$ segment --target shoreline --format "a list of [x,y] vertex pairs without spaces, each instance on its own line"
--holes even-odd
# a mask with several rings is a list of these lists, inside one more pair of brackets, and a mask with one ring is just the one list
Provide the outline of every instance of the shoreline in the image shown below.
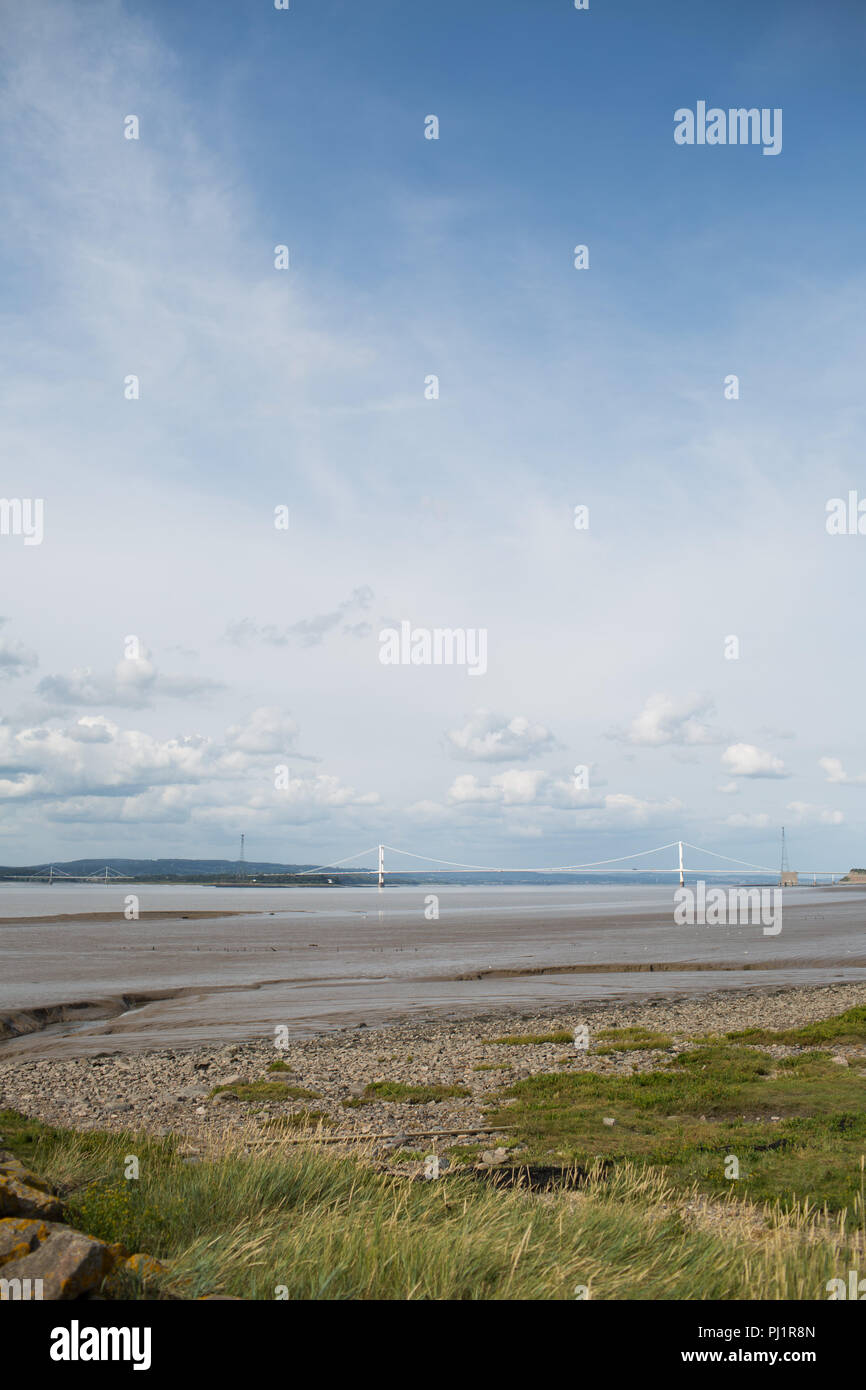
[[[571,1033],[584,1022],[591,1031],[642,1025],[672,1035],[674,1050],[686,1050],[695,1036],[758,1027],[789,1029],[866,1004],[866,982],[851,983],[727,990],[704,995],[610,1002],[601,1000],[570,1007],[476,1009],[469,1017],[415,1018],[377,1027],[361,1025],[306,1037],[289,1037],[279,1049],[269,1040],[183,1048],[155,1047],[132,1054],[106,1050],[95,1055],[50,1059],[0,1055],[0,1108],[13,1108],[42,1121],[81,1130],[102,1129],[179,1136],[195,1154],[226,1133],[259,1123],[265,1136],[271,1122],[311,1113],[336,1134],[442,1132],[457,1127],[486,1134],[484,1108],[509,1083],[541,1072],[587,1070],[609,1075],[652,1069],[671,1054],[637,1050],[609,1055],[581,1052],[564,1040],[512,1046],[492,1041],[503,1034]],[[386,1102],[358,1103],[367,1084],[383,1081],[462,1088],[469,1093],[427,1103]],[[251,1101],[231,1095],[210,1096],[216,1086],[246,1086],[266,1079],[272,1089]],[[287,1069],[271,1074],[266,1068],[277,1061]]]

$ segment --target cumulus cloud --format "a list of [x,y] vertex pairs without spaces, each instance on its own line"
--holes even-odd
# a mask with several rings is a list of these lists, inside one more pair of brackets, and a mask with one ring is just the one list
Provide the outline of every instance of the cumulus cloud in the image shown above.
[[[0,637],[0,678],[11,679],[29,672],[37,666],[38,661],[37,654],[20,642],[12,641],[5,637]],[[9,620],[0,616],[0,627],[4,626]]]
[[767,828],[772,823],[769,815],[765,813],[735,813],[730,815],[725,819],[724,824],[737,828],[762,829]]
[[787,804],[786,810],[792,813],[795,824],[811,824],[838,825],[843,823],[845,819],[843,812],[800,801],[795,801]]
[[274,646],[285,646],[294,643],[307,647],[321,644],[327,634],[339,627],[344,635],[360,638],[369,636],[372,631],[371,625],[364,621],[349,622],[348,618],[368,610],[374,597],[373,590],[367,585],[355,588],[349,597],[330,611],[281,627],[271,624],[260,625],[248,617],[227,625],[224,639],[235,645],[243,645],[255,641]]
[[754,745],[743,743],[737,743],[728,747],[722,755],[721,760],[729,774],[734,777],[761,778],[784,778],[790,775],[785,769],[784,761],[768,751],[762,750]]
[[462,728],[447,731],[445,736],[452,756],[463,760],[484,762],[521,761],[548,751],[559,745],[550,730],[541,724],[534,724],[522,715],[509,718],[478,708]]
[[577,787],[572,779],[566,779],[541,771],[510,769],[482,782],[475,774],[464,774],[456,778],[448,792],[448,802],[455,807],[493,808],[530,807],[539,812],[559,812],[573,810],[580,812],[580,825],[586,828],[614,823],[643,824],[656,819],[662,819],[682,809],[682,803],[673,797],[663,801],[640,798],[627,793],[601,794]]
[[692,694],[681,701],[676,701],[671,697],[660,693],[650,696],[642,710],[625,730],[613,730],[609,736],[619,741],[641,746],[658,747],[669,745],[704,745],[722,742],[725,737],[708,722],[714,711],[714,702],[708,694]]
[[866,782],[866,774],[850,775],[846,772],[840,759],[832,757],[823,757],[818,760],[819,765],[824,771],[826,775],[826,781],[833,784],[862,785]]
[[98,674],[87,668],[75,670],[69,675],[58,674],[46,676],[38,683],[37,692],[45,701],[62,706],[87,706],[141,708],[151,706],[156,698],[202,699],[224,688],[223,683],[204,678],[162,674],[156,668],[147,653],[137,658],[123,658],[110,673]]
[[566,809],[586,805],[600,806],[602,802],[587,790],[577,788],[573,779],[567,780],[539,770],[510,769],[495,775],[485,783],[474,774],[464,774],[457,777],[448,791],[448,799],[453,804],[459,804],[540,805],[553,806]]
[[272,762],[276,753],[285,750],[284,738],[298,733],[293,720],[271,708],[256,710],[245,724],[232,726],[222,741],[196,733],[162,740],[137,729],[122,729],[104,716],[86,716],[66,727],[37,726],[16,730],[0,725],[0,808],[39,803],[47,821],[90,823],[216,821],[237,824],[240,815],[247,824],[251,817],[276,826],[284,822],[300,823],[321,818],[333,811],[376,804],[379,799],[376,792],[359,792],[332,774],[294,775]]
[[286,754],[296,759],[315,761],[320,759],[297,752],[296,743],[299,731],[296,720],[275,707],[260,707],[253,712],[245,724],[237,724],[227,729],[225,739],[227,746],[245,753],[264,754]]

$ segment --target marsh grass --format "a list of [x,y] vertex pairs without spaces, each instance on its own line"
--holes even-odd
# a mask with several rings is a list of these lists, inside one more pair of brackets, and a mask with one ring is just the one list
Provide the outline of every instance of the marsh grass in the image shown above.
[[596,1036],[598,1041],[594,1051],[599,1054],[608,1054],[621,1051],[665,1049],[671,1047],[673,1039],[665,1034],[640,1026],[600,1030]]
[[558,1030],[558,1031],[542,1034],[508,1035],[502,1037],[484,1040],[492,1045],[522,1046],[531,1045],[565,1043],[574,1043],[574,1033],[566,1030]]
[[362,1096],[341,1102],[347,1108],[354,1108],[376,1102],[396,1102],[412,1104],[426,1104],[453,1098],[462,1098],[469,1097],[471,1093],[465,1086],[432,1084],[413,1085],[395,1081],[378,1081],[367,1084]]
[[[596,1168],[578,1191],[533,1196],[518,1190],[496,1190],[458,1172],[431,1182],[416,1182],[382,1171],[362,1155],[323,1152],[314,1146],[255,1148],[253,1132],[225,1139],[197,1165],[186,1165],[174,1145],[129,1134],[84,1134],[38,1126],[6,1111],[0,1117],[6,1144],[66,1191],[70,1219],[99,1237],[148,1251],[169,1264],[166,1274],[146,1285],[126,1277],[107,1283],[108,1296],[196,1298],[211,1292],[268,1300],[285,1291],[290,1299],[569,1300],[578,1285],[588,1285],[591,1298],[644,1299],[826,1298],[825,1283],[853,1265],[860,1248],[841,1218],[831,1223],[805,1211],[756,1210],[729,1198],[718,1205],[725,1219],[718,1230],[696,1227],[686,1208],[695,1191],[682,1192],[664,1173],[627,1161],[606,1178]],[[121,1187],[124,1159],[131,1152],[140,1158],[140,1178]]]
[[[778,1060],[757,1048],[737,1043],[712,1041],[666,1060],[656,1069],[628,1075],[602,1075],[595,1072],[537,1075],[511,1085],[500,1097],[509,1103],[486,1113],[490,1124],[509,1124],[533,1160],[548,1161],[551,1153],[568,1163],[585,1164],[598,1157],[661,1166],[680,1184],[699,1183],[703,1191],[721,1198],[735,1185],[738,1194],[760,1202],[777,1201],[792,1208],[806,1200],[832,1211],[854,1208],[860,1188],[860,1159],[866,1151],[866,1120],[863,1079],[850,1068],[840,1069],[828,1054],[817,1049]],[[737,1156],[741,1173],[735,1184],[724,1177],[727,1155]]]
[[231,1085],[218,1085],[209,1092],[210,1099],[223,1092],[228,1092],[243,1101],[274,1100],[304,1100],[320,1099],[320,1094],[307,1088],[286,1083],[282,1081],[259,1080],[254,1082]]

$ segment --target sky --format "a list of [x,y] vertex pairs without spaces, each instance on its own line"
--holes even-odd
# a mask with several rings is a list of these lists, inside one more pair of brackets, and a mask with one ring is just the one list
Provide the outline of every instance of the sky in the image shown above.
[[[0,444],[3,462],[0,566],[0,863],[112,856],[236,858],[242,832],[248,859],[325,864],[383,843],[449,861],[516,867],[586,863],[683,840],[757,864],[777,865],[784,823],[792,868],[840,870],[866,862],[866,750],[862,736],[863,647],[857,619],[866,551],[855,508],[865,494],[863,392],[866,291],[862,251],[866,14],[854,0],[694,6],[693,0],[478,1],[296,0],[279,12],[270,0],[47,0],[28,6],[1,0]],[[675,112],[698,106],[782,110],[782,147],[675,143]],[[427,661],[423,637],[441,629],[485,641],[484,663]],[[386,664],[383,633],[407,623],[420,660]],[[828,506],[855,493],[853,534],[828,531]]]

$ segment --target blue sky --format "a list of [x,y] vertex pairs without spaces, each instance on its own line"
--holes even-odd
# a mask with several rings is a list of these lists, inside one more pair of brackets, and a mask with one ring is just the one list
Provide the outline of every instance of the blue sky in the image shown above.
[[[680,838],[772,864],[782,822],[802,868],[862,862],[866,780],[857,613],[866,537],[827,535],[826,501],[866,485],[863,464],[863,14],[855,3],[753,5],[505,3],[292,3],[49,3],[3,7],[2,437],[5,497],[45,499],[45,538],[38,547],[1,535],[0,860],[10,862],[87,854],[226,855],[244,830],[251,858],[328,859],[382,840],[439,856],[503,864],[580,862]],[[378,632],[398,621],[488,631],[489,671],[381,665]],[[674,144],[674,111],[697,103],[783,109],[783,152]],[[291,270],[273,269],[274,245],[290,246]],[[573,269],[575,244],[590,246],[590,269]],[[139,115],[140,140],[122,138],[126,114]],[[591,508],[587,532],[571,524],[577,503]],[[123,398],[128,373],[140,376],[140,400]],[[274,788],[274,767],[291,766],[289,789]],[[591,766],[589,789],[574,787],[575,765]],[[439,400],[423,398],[428,373],[440,377]],[[740,377],[740,399],[724,399],[727,374]],[[274,528],[275,506],[289,506],[289,531]],[[440,139],[423,139],[429,113],[440,118]],[[126,636],[138,636],[142,656],[124,657]],[[722,654],[730,634],[740,638],[739,659]]]

